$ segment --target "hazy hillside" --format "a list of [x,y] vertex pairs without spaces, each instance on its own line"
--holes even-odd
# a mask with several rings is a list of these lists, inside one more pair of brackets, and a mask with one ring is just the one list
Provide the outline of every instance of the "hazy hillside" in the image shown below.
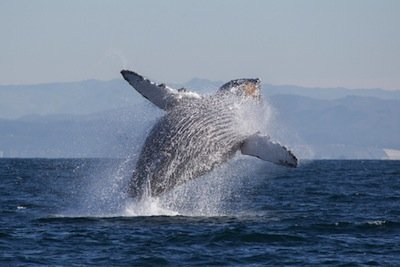
[[335,99],[342,98],[347,96],[351,96],[374,97],[384,99],[395,99],[400,100],[400,90],[396,91],[391,91],[380,89],[357,89],[335,88],[309,88],[296,86],[286,85],[274,85],[264,84],[263,88],[266,95],[270,95],[268,96],[279,94],[296,95],[309,97],[319,99]]
[[[122,109],[103,112],[87,115],[33,116],[29,116],[16,120],[0,119],[0,151],[3,151],[5,157],[89,157],[126,157],[138,152],[147,132],[155,121],[159,112],[149,105],[143,103],[132,109]],[[150,111],[153,116],[148,116]]]
[[[125,157],[138,152],[146,132],[162,112],[156,109],[122,80],[98,81],[38,85],[10,86],[0,86],[0,156],[15,157]],[[274,122],[270,130],[272,136],[289,145],[303,158],[387,158],[388,154],[383,149],[391,149],[391,156],[396,156],[400,147],[398,135],[400,131],[400,92],[377,90],[320,89],[264,85],[264,95],[275,111]],[[173,86],[178,87],[194,88],[203,93],[212,93],[222,82],[194,79],[186,84]]]
[[91,80],[88,81],[65,83],[12,86],[0,86],[0,118],[17,118],[23,116],[34,114],[40,115],[63,114],[85,114],[131,106],[137,103],[138,98],[133,97],[131,88],[124,80],[101,81]]
[[369,97],[349,96],[343,98],[332,100],[319,100],[306,97],[291,95],[275,95],[270,97],[270,101],[277,111],[277,121],[292,132],[297,134],[303,144],[309,145],[313,150],[313,156],[319,158],[383,158],[386,156],[382,149],[387,148],[400,149],[400,121],[399,117],[400,111],[400,100],[387,100]]
[[[138,94],[122,79],[107,81],[102,81],[92,80],[79,82],[29,85],[7,86],[0,86],[0,118],[15,119],[23,116],[35,114],[40,115],[69,114],[88,114],[108,110],[131,107],[142,101]],[[365,89],[355,90],[335,88],[329,89],[306,88],[291,86],[281,86],[263,85],[263,91],[266,96],[281,94],[305,96],[317,99],[336,99],[351,95],[376,97],[383,99],[400,99],[400,91],[387,91],[379,89]],[[183,87],[190,88],[202,93],[212,93],[224,82],[218,81],[212,81],[196,78],[184,84],[170,84],[177,88]]]

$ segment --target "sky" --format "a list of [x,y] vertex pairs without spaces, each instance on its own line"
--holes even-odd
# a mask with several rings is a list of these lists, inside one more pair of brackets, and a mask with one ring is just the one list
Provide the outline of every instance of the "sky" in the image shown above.
[[130,1],[72,0],[68,1],[50,0],[1,0],[0,5],[0,85],[63,82],[93,79],[106,80],[120,78],[120,69],[131,69],[157,81],[183,83],[195,77],[221,81],[245,77],[258,77],[265,83],[278,85],[285,84],[314,87],[381,88],[400,91],[400,0],[337,0],[333,1],[291,0],[208,0]]

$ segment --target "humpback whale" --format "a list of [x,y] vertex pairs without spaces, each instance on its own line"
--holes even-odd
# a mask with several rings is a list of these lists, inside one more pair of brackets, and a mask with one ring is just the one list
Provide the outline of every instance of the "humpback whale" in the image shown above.
[[288,167],[297,167],[298,160],[290,150],[257,131],[247,130],[239,130],[241,127],[240,112],[244,106],[252,105],[256,107],[262,103],[261,92],[261,83],[259,79],[238,79],[227,82],[223,85],[213,95],[201,95],[183,88],[175,89],[163,84],[157,84],[132,71],[122,69],[121,74],[126,81],[143,96],[159,108],[165,111],[165,115],[158,120],[148,135],[143,146],[130,182],[128,191],[130,196],[139,198],[159,196],[173,188],[207,173],[230,159],[239,151],[243,154]]

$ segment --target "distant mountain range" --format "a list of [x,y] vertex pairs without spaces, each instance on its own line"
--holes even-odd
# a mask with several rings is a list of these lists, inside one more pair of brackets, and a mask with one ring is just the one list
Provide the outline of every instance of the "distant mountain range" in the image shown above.
[[[146,133],[155,121],[163,113],[151,105],[124,81],[120,80],[102,81],[91,80],[79,82],[13,86],[0,86],[0,156],[9,157],[125,157],[139,152]],[[301,158],[342,158],[371,159],[400,158],[400,117],[400,91],[388,91],[380,89],[308,88],[289,86],[263,85],[263,92],[267,102],[271,105],[274,111],[273,123],[269,132],[273,137],[290,146]],[[175,88],[185,87],[204,93],[213,93],[223,82],[195,79],[184,84],[170,84]]]
[[295,146],[299,144],[309,146],[311,150],[309,157],[322,158],[354,158],[358,159],[389,158],[384,149],[400,149],[400,134],[400,100],[382,99],[374,97],[350,96],[332,100],[324,100],[295,95],[275,95],[270,97],[272,105],[278,111],[277,120],[287,132],[294,133],[298,136],[292,142]]

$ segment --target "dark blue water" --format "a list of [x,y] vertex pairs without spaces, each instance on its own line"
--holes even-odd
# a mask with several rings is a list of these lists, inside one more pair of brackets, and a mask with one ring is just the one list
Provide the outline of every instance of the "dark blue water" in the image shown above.
[[283,169],[267,164],[241,159],[162,198],[148,203],[133,203],[123,192],[133,163],[129,161],[96,159],[84,160],[4,159],[0,161],[0,266],[203,266],[216,265],[239,266],[291,265],[302,266],[307,265],[360,266],[369,265],[400,266],[400,161],[315,161],[303,163],[298,169]]

